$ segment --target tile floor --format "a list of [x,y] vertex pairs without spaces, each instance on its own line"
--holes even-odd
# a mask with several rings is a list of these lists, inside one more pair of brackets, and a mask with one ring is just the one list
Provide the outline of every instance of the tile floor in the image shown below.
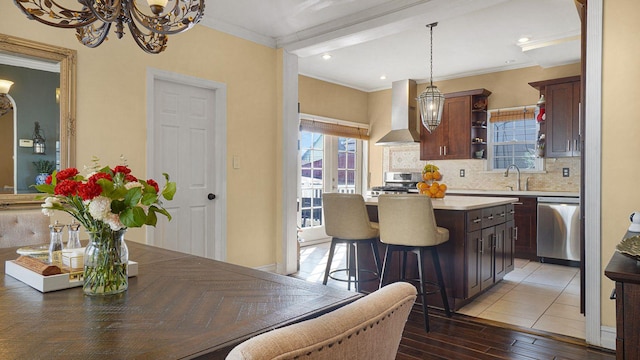
[[[585,335],[585,318],[579,311],[579,269],[570,267],[532,262],[526,260],[516,259],[515,269],[501,281],[471,303],[459,310],[458,313],[467,315],[584,339]],[[313,282],[322,282],[328,256],[329,243],[301,247],[301,265],[297,277]],[[341,262],[340,266],[344,267],[346,260],[344,245],[339,245],[334,258],[334,268]],[[328,286],[346,289],[346,283],[329,280]]]

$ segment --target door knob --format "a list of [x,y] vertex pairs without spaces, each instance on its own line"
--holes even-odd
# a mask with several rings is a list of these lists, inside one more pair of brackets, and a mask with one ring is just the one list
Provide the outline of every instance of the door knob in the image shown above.
[[216,195],[212,193],[209,193],[207,197],[210,200],[214,200],[216,197]]

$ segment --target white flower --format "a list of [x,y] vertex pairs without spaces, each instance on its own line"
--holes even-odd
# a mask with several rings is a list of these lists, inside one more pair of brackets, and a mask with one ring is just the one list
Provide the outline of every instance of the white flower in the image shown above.
[[120,221],[119,217],[117,214],[109,213],[105,219],[104,218],[105,223],[107,223],[113,231],[117,231],[123,228],[124,228],[124,226]]
[[111,201],[109,198],[102,196],[96,196],[89,204],[89,212],[94,219],[99,221],[105,220],[110,213],[111,207]]
[[55,213],[53,209],[54,205],[60,205],[61,203],[59,199],[55,197],[48,197],[44,200],[46,201],[41,205],[43,214],[47,216],[51,216]]
[[139,182],[135,181],[133,182],[129,182],[124,185],[127,190],[137,187],[143,187],[143,185]]

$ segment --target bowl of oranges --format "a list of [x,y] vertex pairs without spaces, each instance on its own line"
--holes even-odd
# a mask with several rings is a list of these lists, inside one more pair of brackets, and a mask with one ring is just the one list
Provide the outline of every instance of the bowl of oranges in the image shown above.
[[424,168],[422,172],[423,181],[418,182],[416,186],[420,194],[426,195],[432,198],[444,198],[447,188],[446,184],[440,182],[442,179],[442,175],[438,167],[432,164],[427,164]]

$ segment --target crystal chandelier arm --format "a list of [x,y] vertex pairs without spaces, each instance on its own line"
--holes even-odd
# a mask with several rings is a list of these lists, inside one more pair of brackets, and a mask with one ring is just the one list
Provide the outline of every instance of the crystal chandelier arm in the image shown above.
[[163,51],[166,47],[167,41],[168,39],[166,35],[156,33],[149,31],[146,33],[141,30],[137,27],[133,21],[128,23],[128,27],[131,33],[131,34],[138,46],[146,52],[152,54],[157,54]]
[[204,11],[204,0],[175,0],[173,7],[163,15],[159,16],[149,16],[139,10],[134,1],[132,1],[127,5],[132,16],[141,26],[154,33],[167,35],[179,33],[189,29],[199,22],[203,15]]
[[60,5],[54,0],[15,0],[13,1],[28,18],[42,23],[48,25],[61,28],[76,28],[86,26],[97,20],[93,12],[84,6],[81,10],[74,10],[66,8]]

